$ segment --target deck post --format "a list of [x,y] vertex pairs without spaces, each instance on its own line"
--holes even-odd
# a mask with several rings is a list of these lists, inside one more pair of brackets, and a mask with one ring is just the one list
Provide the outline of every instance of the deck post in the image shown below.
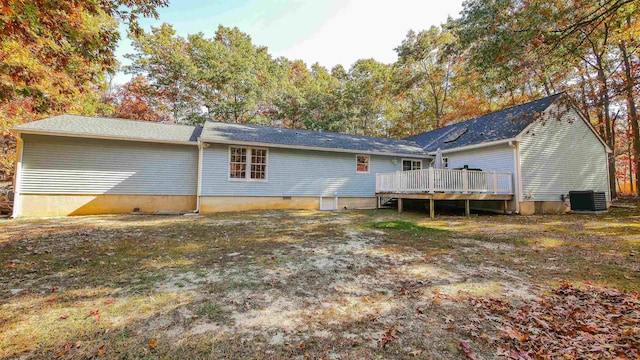
[[402,212],[403,210],[403,200],[402,198],[398,198],[398,212]]
[[428,172],[428,189],[427,189],[429,193],[434,193],[435,187],[435,171],[433,167],[429,167]]
[[465,201],[465,216],[469,217],[470,215],[470,201],[471,200],[467,199]]
[[504,200],[504,214],[507,214],[508,212],[508,201],[506,200]]
[[430,218],[433,219],[435,218],[435,207],[434,205],[435,201],[432,197],[430,200],[430,207],[429,205],[430,210],[429,215],[430,213]]
[[376,209],[380,209],[381,207],[381,197],[377,196],[376,199]]
[[467,169],[463,169],[462,171],[463,181],[463,193],[466,194],[468,193],[468,173]]
[[493,177],[493,194],[497,194],[498,184],[497,174],[494,170],[492,173]]

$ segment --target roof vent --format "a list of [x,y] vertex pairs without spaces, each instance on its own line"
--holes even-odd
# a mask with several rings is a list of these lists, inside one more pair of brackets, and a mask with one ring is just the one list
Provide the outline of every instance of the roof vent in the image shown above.
[[446,140],[445,138],[444,143],[448,143],[453,142],[459,139],[463,134],[467,132],[467,128],[466,127],[458,130],[457,130],[450,134],[450,135]]

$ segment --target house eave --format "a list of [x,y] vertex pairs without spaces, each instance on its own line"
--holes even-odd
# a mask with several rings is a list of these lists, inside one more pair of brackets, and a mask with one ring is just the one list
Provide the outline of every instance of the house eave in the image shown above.
[[197,146],[199,142],[191,141],[179,141],[163,140],[143,138],[138,138],[114,136],[99,135],[83,133],[74,133],[51,131],[32,130],[24,129],[14,129],[11,131],[15,134],[25,134],[40,135],[55,136],[79,138],[86,138],[108,140],[115,140],[126,141],[141,142],[156,143],[180,145],[186,145]]
[[[470,150],[481,148],[488,147],[505,144],[516,141],[520,141],[516,138],[507,138],[509,139],[504,139],[476,144],[459,147],[447,149],[442,149],[441,152],[443,154],[451,153]],[[435,155],[437,151],[431,151],[427,153],[432,156],[436,156]]]
[[260,142],[254,142],[230,140],[225,140],[201,138],[202,143],[203,142],[214,144],[235,145],[258,146],[276,148],[319,151],[344,153],[376,155],[385,156],[392,156],[423,159],[422,158],[431,158],[426,152],[421,154],[390,152],[371,151],[350,149],[328,148],[321,147],[305,146],[283,144]]

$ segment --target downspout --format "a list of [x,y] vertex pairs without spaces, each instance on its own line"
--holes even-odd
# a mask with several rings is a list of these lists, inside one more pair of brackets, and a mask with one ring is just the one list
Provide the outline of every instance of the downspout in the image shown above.
[[197,213],[201,212],[200,211],[200,202],[202,187],[202,182],[203,154],[204,144],[199,137],[198,140],[198,151],[197,178],[196,201],[196,209],[192,212]]
[[520,213],[521,187],[521,170],[519,152],[518,146],[518,142],[514,141],[509,141],[508,143],[510,147],[512,147],[514,151],[514,172],[515,170],[514,179],[514,187],[515,209],[515,213],[518,214]]
[[17,153],[17,160],[15,170],[14,195],[14,201],[12,214],[12,218],[20,217],[22,204],[21,193],[21,185],[22,181],[21,179],[23,156],[23,141],[20,133],[16,133],[17,145],[16,149]]

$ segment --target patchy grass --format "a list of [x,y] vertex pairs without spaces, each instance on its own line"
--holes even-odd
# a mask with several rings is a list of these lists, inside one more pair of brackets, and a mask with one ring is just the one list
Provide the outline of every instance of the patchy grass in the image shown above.
[[636,202],[628,202],[601,215],[439,217],[430,221],[425,214],[385,210],[352,212],[266,211],[191,217],[167,216],[102,216],[0,221],[0,358],[19,356],[25,358],[87,358],[97,356],[112,358],[341,358],[461,358],[471,353],[481,358],[498,358],[505,348],[503,325],[487,321],[473,304],[495,298],[511,306],[535,303],[565,281],[579,287],[635,292],[640,291],[640,212]]
[[197,312],[198,315],[207,319],[211,321],[216,321],[220,320],[224,310],[218,305],[214,303],[208,302],[204,302],[199,308]]
[[416,233],[447,233],[450,231],[441,229],[428,227],[416,224],[408,221],[396,220],[390,221],[382,221],[374,223],[372,227],[379,229],[389,229],[406,231]]

